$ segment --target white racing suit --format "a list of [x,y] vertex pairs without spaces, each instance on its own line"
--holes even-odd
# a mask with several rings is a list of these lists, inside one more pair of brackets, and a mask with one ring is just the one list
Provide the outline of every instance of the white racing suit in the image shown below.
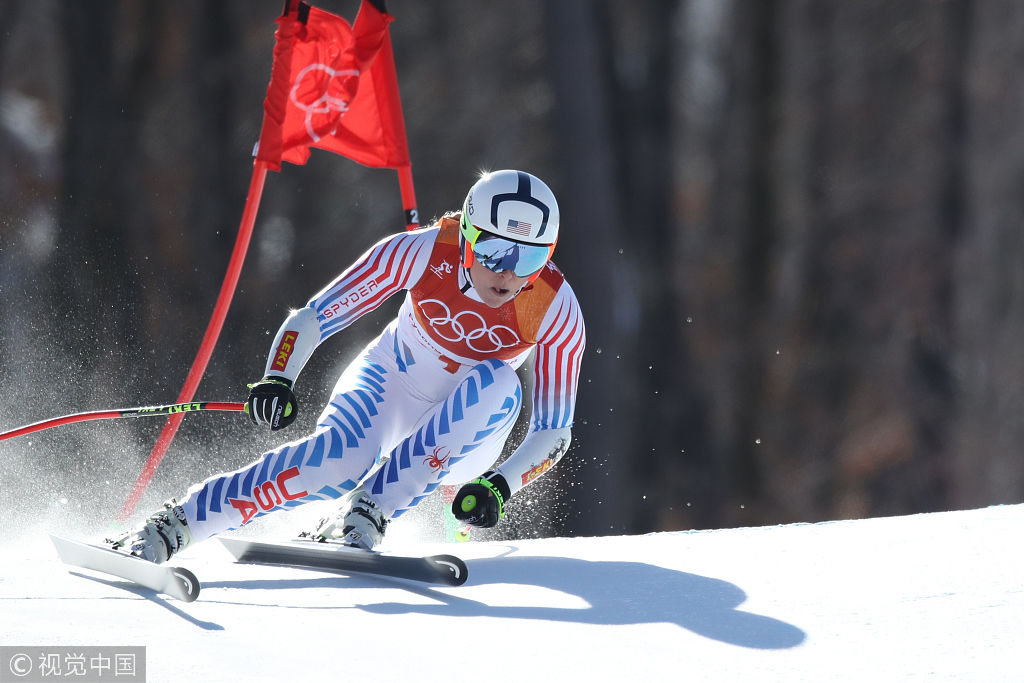
[[469,284],[460,263],[457,220],[446,218],[433,227],[394,235],[377,244],[306,305],[287,318],[276,336],[267,364],[267,374],[294,380],[319,344],[402,289],[408,292],[397,317],[343,372],[312,434],[272,450],[247,467],[213,477],[191,488],[182,506],[195,541],[244,524],[262,514],[316,500],[338,499],[362,483],[389,518],[397,517],[429,496],[441,484],[459,484],[479,476],[497,461],[523,403],[523,391],[515,370],[534,352],[532,416],[528,435],[499,469],[514,493],[550,468],[568,448],[585,333],[577,298],[556,267],[549,263],[538,278],[497,310],[483,303]]

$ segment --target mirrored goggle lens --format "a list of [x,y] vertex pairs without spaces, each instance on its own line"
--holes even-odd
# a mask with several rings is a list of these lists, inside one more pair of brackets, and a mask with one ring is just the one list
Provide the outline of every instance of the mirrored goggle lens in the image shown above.
[[474,256],[483,266],[494,272],[500,272],[506,270],[511,270],[519,277],[526,277],[538,271],[547,263],[550,250],[549,245],[534,245],[520,243],[497,237],[481,237],[473,246]]

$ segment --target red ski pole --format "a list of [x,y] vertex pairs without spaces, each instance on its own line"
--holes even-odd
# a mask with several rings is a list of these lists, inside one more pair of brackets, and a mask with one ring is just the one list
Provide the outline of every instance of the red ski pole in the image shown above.
[[103,419],[168,415],[198,411],[245,411],[246,403],[220,402],[187,402],[166,405],[94,411],[78,413],[56,418],[49,419],[0,433],[0,441],[62,425],[85,421]]

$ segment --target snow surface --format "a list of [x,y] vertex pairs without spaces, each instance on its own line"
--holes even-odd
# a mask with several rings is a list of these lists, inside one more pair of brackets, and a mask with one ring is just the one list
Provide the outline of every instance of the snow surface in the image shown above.
[[428,546],[401,543],[401,551],[451,551],[467,559],[471,578],[462,588],[430,587],[390,579],[342,575],[304,569],[236,564],[216,539],[188,549],[177,563],[194,571],[204,584],[198,601],[187,604],[100,574],[63,565],[42,532],[0,545],[0,645],[146,645],[149,682],[185,681],[580,681],[797,681],[1024,681],[1024,659],[1017,650],[1024,637],[1024,504],[969,511],[803,525],[621,537],[558,539]]

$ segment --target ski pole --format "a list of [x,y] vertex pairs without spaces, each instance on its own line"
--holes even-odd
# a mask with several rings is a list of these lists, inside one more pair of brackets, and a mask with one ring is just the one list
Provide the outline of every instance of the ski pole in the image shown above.
[[245,403],[222,402],[187,402],[158,406],[141,407],[83,412],[46,420],[0,433],[0,441],[7,439],[62,425],[91,420],[119,418],[156,416],[207,410],[222,411],[243,411],[247,408]]

